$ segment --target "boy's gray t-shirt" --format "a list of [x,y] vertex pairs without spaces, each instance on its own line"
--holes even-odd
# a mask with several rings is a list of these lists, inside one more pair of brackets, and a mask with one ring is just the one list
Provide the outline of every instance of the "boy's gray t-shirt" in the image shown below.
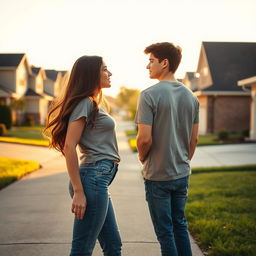
[[182,83],[162,81],[148,88],[141,92],[140,98],[135,119],[136,124],[144,124],[152,126],[152,145],[143,167],[143,174],[145,179],[159,181],[163,181],[172,180],[184,177],[191,173],[189,157],[189,148],[193,124],[199,123],[199,102],[190,89],[186,88]]
[[88,118],[93,109],[93,103],[90,98],[86,98],[81,100],[73,111],[70,116],[69,121],[70,122],[80,119],[82,117],[86,117],[86,124],[80,139],[79,144],[79,149],[82,154],[80,158],[81,161],[81,165],[88,163],[94,163],[100,160],[106,159],[114,161],[121,161],[118,153],[118,149],[115,130],[115,123],[114,119],[101,108],[100,108],[95,120],[95,125],[92,129],[88,124]]

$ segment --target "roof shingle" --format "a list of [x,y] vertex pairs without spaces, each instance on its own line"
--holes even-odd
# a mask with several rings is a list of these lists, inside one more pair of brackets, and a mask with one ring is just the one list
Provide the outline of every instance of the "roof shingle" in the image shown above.
[[5,54],[0,54],[0,67],[17,67],[22,59],[24,57],[25,53],[7,53]]
[[255,75],[256,71],[256,43],[234,42],[203,42],[203,44],[207,58],[213,82],[213,85],[209,87],[204,89],[204,91],[240,91],[243,89],[237,86],[237,81]]

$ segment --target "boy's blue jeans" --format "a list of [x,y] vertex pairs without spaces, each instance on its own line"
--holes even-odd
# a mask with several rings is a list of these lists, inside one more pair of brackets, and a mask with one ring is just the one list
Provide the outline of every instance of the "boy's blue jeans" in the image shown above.
[[192,256],[191,245],[190,246],[189,236],[187,228],[187,223],[184,215],[184,211],[187,197],[188,186],[189,180],[189,176],[175,180],[167,181],[155,181],[145,180],[146,199],[148,203],[149,210],[156,235],[161,247],[162,256]]
[[[97,239],[98,239],[104,254],[104,256],[121,256],[121,247],[122,245],[113,207],[108,191],[108,187],[114,178],[119,164],[109,160],[101,160],[93,164],[91,164],[80,166],[80,175],[87,201],[87,205],[84,217],[81,221],[75,217],[74,221],[72,247],[70,256],[91,256]],[[71,183],[70,184],[69,189],[71,197],[73,197],[73,191]]]

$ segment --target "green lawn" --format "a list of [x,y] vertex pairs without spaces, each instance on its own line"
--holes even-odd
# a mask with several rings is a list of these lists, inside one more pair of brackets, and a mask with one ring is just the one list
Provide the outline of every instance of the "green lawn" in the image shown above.
[[[216,135],[201,135],[199,136],[199,140],[197,146],[216,145],[220,145],[236,143],[242,143],[237,140],[241,135],[239,134],[231,134],[230,136],[230,140],[225,141],[221,141],[217,140],[218,136]],[[136,141],[137,130],[127,130],[125,132],[128,138],[128,142],[133,152],[137,152]],[[233,139],[235,140],[232,140]]]
[[44,127],[40,126],[35,126],[33,127],[14,127],[10,130],[8,130],[4,136],[0,136],[0,141],[5,142],[15,143],[32,145],[43,146],[48,146],[48,140],[45,139],[41,134]]
[[186,213],[189,223],[189,230],[199,243],[201,248],[206,251],[210,256],[250,256],[255,255],[256,249],[256,192],[255,188],[256,180],[256,166],[231,167],[219,168],[198,168],[194,170],[190,180],[190,184],[188,201],[186,209]]
[[7,132],[5,135],[5,136],[12,137],[23,138],[28,139],[45,140],[46,140],[42,135],[41,133],[44,127],[39,126],[36,126],[32,127],[14,127],[10,130],[7,130]]
[[40,167],[39,163],[38,163],[34,161],[23,160],[6,158],[0,157],[0,189],[4,187],[14,181],[20,178],[26,174],[33,171],[38,169]]

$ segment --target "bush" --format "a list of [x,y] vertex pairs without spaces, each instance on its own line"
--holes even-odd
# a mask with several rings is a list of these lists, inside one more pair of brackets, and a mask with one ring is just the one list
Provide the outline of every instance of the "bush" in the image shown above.
[[12,117],[11,108],[9,106],[5,105],[0,105],[0,123],[6,124],[5,125],[7,129],[10,129],[12,125]]
[[244,138],[249,137],[250,134],[249,129],[245,129],[247,130],[243,130],[242,133],[242,134]]
[[5,124],[0,123],[0,136],[4,135],[6,132],[6,128]]
[[32,117],[30,116],[26,116],[24,124],[26,126],[34,126],[34,121]]
[[222,130],[218,132],[218,138],[219,140],[223,140],[228,139],[229,135],[228,131],[224,130]]

